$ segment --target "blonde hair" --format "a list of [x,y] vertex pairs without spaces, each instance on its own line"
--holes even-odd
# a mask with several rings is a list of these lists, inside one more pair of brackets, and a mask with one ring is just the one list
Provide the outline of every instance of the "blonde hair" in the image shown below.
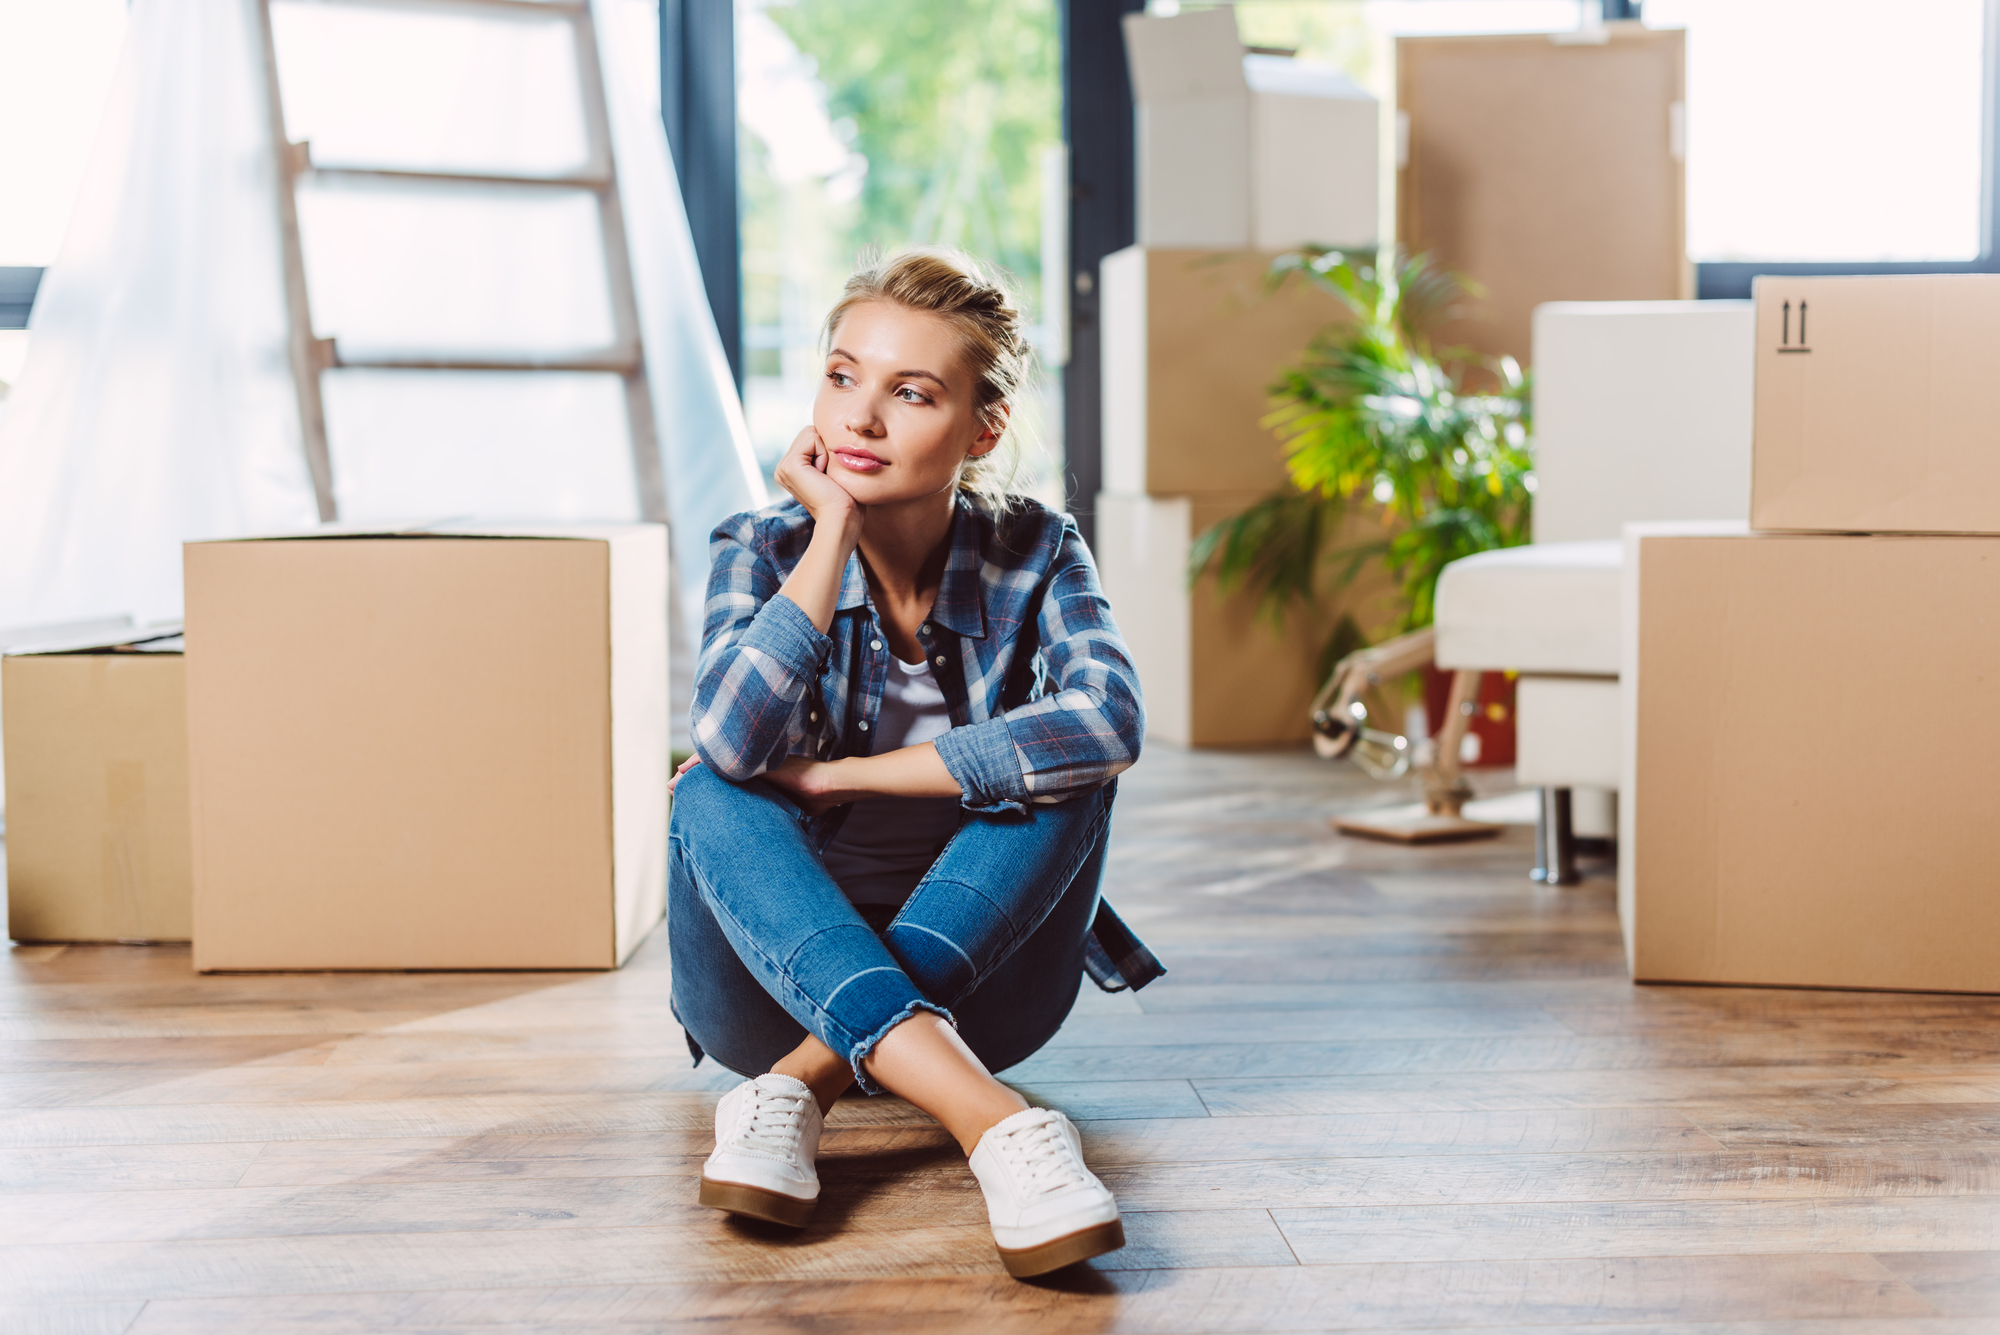
[[999,441],[989,453],[966,461],[957,483],[959,491],[997,513],[1011,508],[1018,499],[1012,488],[1020,465],[1019,432],[1008,413],[1029,381],[1033,354],[1019,308],[1002,279],[987,273],[973,257],[951,248],[913,248],[885,257],[869,259],[848,279],[840,299],[827,315],[822,340],[828,350],[841,319],[856,305],[881,300],[944,318],[959,335],[962,354],[975,382],[975,412],[982,426],[999,433]]

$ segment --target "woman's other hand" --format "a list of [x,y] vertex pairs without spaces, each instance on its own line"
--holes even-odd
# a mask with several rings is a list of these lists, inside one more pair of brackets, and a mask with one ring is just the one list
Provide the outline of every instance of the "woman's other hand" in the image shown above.
[[690,756],[677,767],[669,782],[669,792],[671,793],[680,780],[688,771],[702,763],[699,756]]
[[795,439],[774,471],[774,479],[809,511],[817,528],[840,534],[844,547],[850,548],[859,540],[865,510],[828,470],[831,456],[815,428],[808,426]]
[[761,777],[786,794],[808,815],[817,816],[860,795],[846,790],[838,781],[843,767],[841,762],[821,761],[802,756],[792,756],[776,767],[765,772]]

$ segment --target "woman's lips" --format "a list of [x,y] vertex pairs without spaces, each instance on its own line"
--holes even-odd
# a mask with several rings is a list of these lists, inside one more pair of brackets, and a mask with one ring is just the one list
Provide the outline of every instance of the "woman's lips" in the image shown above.
[[874,472],[886,466],[886,461],[865,451],[859,451],[836,448],[833,453],[848,469],[858,472]]

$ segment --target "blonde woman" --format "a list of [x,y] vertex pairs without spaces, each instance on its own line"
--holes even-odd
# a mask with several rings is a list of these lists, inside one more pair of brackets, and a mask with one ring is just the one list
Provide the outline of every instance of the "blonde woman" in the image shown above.
[[1084,1165],[1076,1129],[1060,1112],[1034,1108],[992,1075],[1038,1051],[1067,1017],[1086,969],[1103,987],[1142,986],[1162,970],[1098,896],[1116,775],[1136,759],[1144,726],[1138,680],[1074,521],[1006,491],[1009,414],[1030,362],[1020,316],[1004,289],[961,254],[924,251],[901,254],[854,275],[826,323],[826,365],[812,417],[775,472],[790,501],[734,516],[716,529],[692,724],[697,756],[678,774],[671,832],[670,930],[674,1005],[697,1061],[705,1052],[748,1079],[721,1100],[699,1199],[718,1209],[797,1226],[807,1221],[820,1190],[813,1162],[824,1115],[851,1085],[893,1092],[938,1119],[969,1156],[1003,1261],[1013,1275],[1037,1275],[1123,1245],[1114,1198]]

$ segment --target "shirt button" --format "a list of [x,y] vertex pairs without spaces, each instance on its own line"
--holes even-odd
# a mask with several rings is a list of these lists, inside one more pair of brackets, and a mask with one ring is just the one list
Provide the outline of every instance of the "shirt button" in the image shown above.
[[883,647],[882,642],[879,639],[871,641],[870,646],[871,650],[880,651]]
[[866,721],[864,720],[858,724],[860,730],[864,732],[868,731],[871,725]]
[[919,635],[929,635],[931,628],[929,623],[925,623],[919,627]]
[[819,716],[816,711],[809,713],[809,722],[817,722]]
[[935,659],[936,665],[941,666],[946,665],[947,660],[944,655],[938,655]]

